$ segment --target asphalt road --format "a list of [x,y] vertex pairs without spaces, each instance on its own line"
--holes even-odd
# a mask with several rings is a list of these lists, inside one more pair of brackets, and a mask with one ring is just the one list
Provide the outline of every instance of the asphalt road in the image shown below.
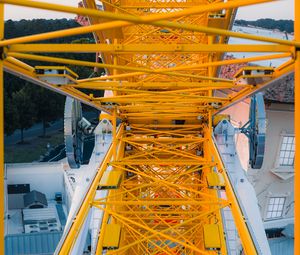
[[[42,123],[37,123],[30,128],[26,130],[24,130],[24,141],[29,140],[37,137],[42,135],[43,133],[43,127]],[[8,136],[5,135],[4,141],[5,145],[11,145],[15,144],[19,142],[21,138],[21,132],[20,130],[16,130],[12,135]],[[63,129],[64,125],[63,123],[63,119],[62,119],[49,123],[49,128],[46,128],[46,134],[51,134]],[[97,114],[94,112],[86,112],[83,114],[86,119],[90,120],[94,118],[97,118]]]
[[[35,138],[42,135],[43,133],[43,127],[42,123],[37,123],[39,124],[36,124],[30,128],[26,130],[24,130],[24,141],[29,140],[33,138]],[[10,145],[15,144],[21,140],[21,132],[18,128],[13,134],[9,136],[5,136],[4,141],[5,145]],[[49,134],[54,133],[61,129],[63,129],[63,121],[62,119],[51,123],[49,123],[49,128],[46,128],[46,134]]]

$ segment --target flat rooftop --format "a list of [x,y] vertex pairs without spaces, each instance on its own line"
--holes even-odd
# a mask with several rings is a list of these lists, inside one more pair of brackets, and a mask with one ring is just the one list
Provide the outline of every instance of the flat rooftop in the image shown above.
[[[8,215],[5,222],[6,226],[5,227],[6,235],[22,234],[26,232],[24,226],[22,209],[14,209],[12,210],[8,210]],[[55,212],[55,216],[57,221],[58,221],[60,226],[62,227],[65,225],[66,221],[66,210],[65,205],[62,205],[56,203],[56,201],[50,200],[46,202],[48,202],[48,208],[50,212]],[[33,219],[36,218],[33,216],[40,212],[40,209],[23,209],[26,211],[25,216],[30,217]],[[48,214],[46,209],[45,212],[47,214],[44,218],[47,218],[47,215],[50,215],[48,211]],[[39,215],[38,219],[39,218],[43,217],[43,215]],[[61,205],[60,206],[57,207],[57,205]],[[51,213],[50,217],[53,214]]]

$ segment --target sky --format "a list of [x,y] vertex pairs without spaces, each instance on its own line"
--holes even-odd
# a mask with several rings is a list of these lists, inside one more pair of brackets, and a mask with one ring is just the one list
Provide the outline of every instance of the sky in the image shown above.
[[[247,7],[243,7],[239,8],[236,19],[255,20],[262,18],[285,19],[294,19],[294,0],[281,0],[279,1],[271,2]],[[20,7],[8,5],[5,5],[5,19],[19,20],[24,19],[44,18],[48,19],[65,18],[73,19],[75,15],[56,12]],[[77,6],[78,0],[41,0],[44,2],[48,2],[66,5],[73,6]]]

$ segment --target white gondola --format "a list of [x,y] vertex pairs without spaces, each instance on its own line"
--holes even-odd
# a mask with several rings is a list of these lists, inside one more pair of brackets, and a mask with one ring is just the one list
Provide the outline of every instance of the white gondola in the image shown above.
[[274,72],[274,68],[272,67],[257,67],[246,66],[248,67],[244,67],[237,72],[234,76],[234,78],[236,82],[236,84],[245,84],[254,85],[263,83],[269,81],[272,77]]
[[49,83],[57,85],[76,84],[77,82],[78,75],[67,67],[65,66],[36,66],[35,69],[36,75],[39,79]]

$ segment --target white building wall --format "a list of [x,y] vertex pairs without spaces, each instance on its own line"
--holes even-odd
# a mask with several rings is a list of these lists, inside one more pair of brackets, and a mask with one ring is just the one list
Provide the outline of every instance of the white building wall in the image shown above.
[[6,184],[30,184],[31,191],[36,190],[45,194],[48,200],[55,199],[55,192],[60,192],[64,193],[63,174],[63,167],[62,163],[54,162],[56,163],[30,163],[10,164],[6,164]]
[[[293,167],[291,168],[278,167],[279,153],[283,135],[294,135],[294,105],[290,104],[285,104],[273,103],[266,105],[267,123],[266,146],[265,156],[263,165],[261,169],[250,169],[248,166],[249,153],[248,146],[248,139],[242,134],[238,134],[236,138],[237,148],[238,154],[242,164],[243,168],[247,169],[248,177],[255,189],[258,199],[262,218],[266,221],[265,228],[279,227],[283,227],[288,224],[293,222],[294,199],[293,186],[294,186]],[[248,119],[249,113],[249,102],[245,100],[221,113],[231,115],[231,121],[235,127],[238,127],[245,123]],[[283,216],[273,220],[267,219],[268,204],[271,197],[285,197]]]
[[[222,112],[222,114],[229,114],[230,116],[230,121],[235,128],[239,128],[241,127],[248,122],[249,118],[250,103],[250,99],[245,99]],[[235,140],[239,158],[242,166],[246,171],[248,167],[249,155],[249,148],[248,139],[244,134],[240,133],[236,135]]]
[[[266,147],[264,161],[263,165],[261,169],[248,169],[248,176],[256,191],[262,217],[266,221],[271,221],[267,217],[268,205],[271,197],[284,197],[285,199],[284,207],[282,217],[278,217],[277,220],[291,218],[293,217],[294,196],[293,192],[294,182],[293,167],[278,167],[279,153],[282,140],[282,135],[294,135],[294,116],[293,105],[283,104],[270,104],[267,108],[267,124]],[[268,224],[269,227],[272,227],[272,224]],[[274,227],[277,225],[274,221]]]

